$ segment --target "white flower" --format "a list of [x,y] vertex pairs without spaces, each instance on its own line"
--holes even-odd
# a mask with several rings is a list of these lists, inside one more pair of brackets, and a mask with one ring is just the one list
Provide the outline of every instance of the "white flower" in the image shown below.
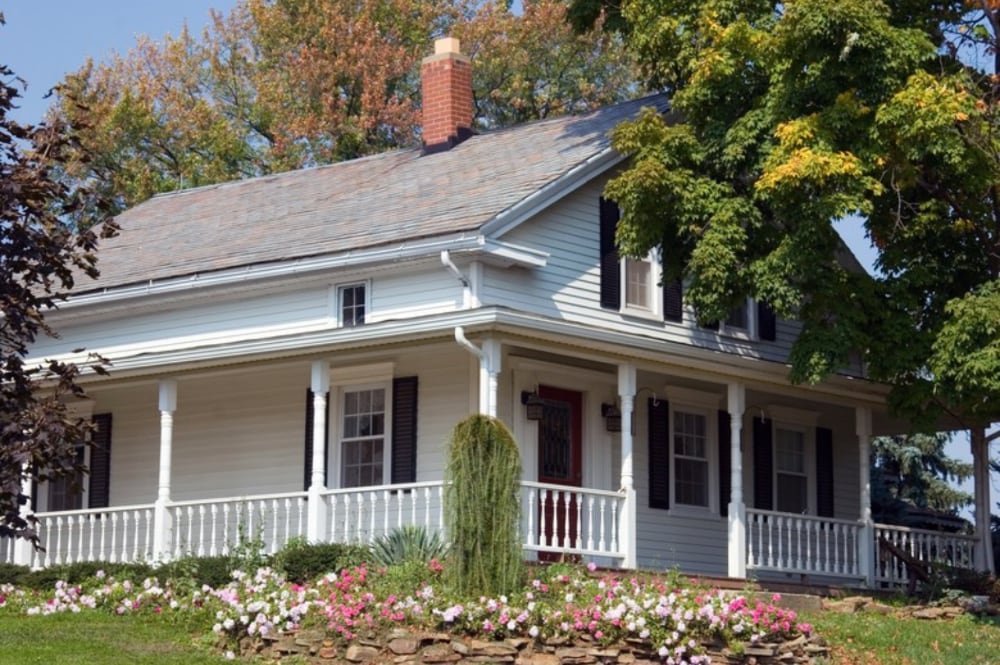
[[539,628],[535,625],[533,625],[529,628],[528,633],[532,638],[536,638],[539,634]]

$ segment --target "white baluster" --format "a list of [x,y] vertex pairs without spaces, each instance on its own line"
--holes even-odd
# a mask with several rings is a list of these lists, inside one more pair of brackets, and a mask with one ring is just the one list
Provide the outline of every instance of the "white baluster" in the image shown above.
[[598,501],[599,511],[598,519],[599,523],[598,546],[598,550],[602,552],[608,551],[606,548],[606,514],[608,499],[602,496]]
[[287,498],[284,500],[285,522],[284,531],[286,544],[297,532],[293,535],[292,528],[292,519],[291,517],[293,508],[296,504],[297,499]]
[[366,542],[372,542],[375,536],[376,530],[377,497],[377,492],[369,492],[369,502],[370,512],[369,519],[370,523],[368,532]]
[[547,514],[550,492],[546,487],[539,490],[540,503],[539,524],[539,537],[540,545],[547,548],[551,546],[551,533],[552,529],[549,527]]
[[271,511],[270,518],[272,527],[271,532],[271,539],[269,551],[272,555],[277,551],[279,544],[279,540],[278,536],[279,532],[279,501],[276,499],[271,499]]
[[[578,549],[582,549],[583,545],[582,544],[582,496],[580,492],[575,493],[575,500],[577,509],[576,516],[576,540],[574,546]],[[570,495],[572,499],[574,495]]]
[[105,515],[100,521],[99,559],[103,560],[107,557],[106,542],[106,538],[107,524],[110,517],[109,515]]
[[218,555],[217,540],[218,535],[217,528],[218,504],[212,503],[209,508],[210,518],[209,545],[209,556],[214,557]]
[[357,517],[355,527],[354,542],[361,544],[363,542],[362,538],[364,518],[364,498],[363,493],[358,493],[354,495],[357,507]]
[[204,504],[200,504],[197,509],[198,517],[198,532],[196,553],[200,557],[205,556],[205,542],[204,533],[206,509]]
[[96,560],[95,556],[96,524],[96,515],[92,513],[87,515],[86,522],[86,526],[88,533],[88,549],[87,560],[92,561]]
[[222,505],[223,511],[223,526],[221,544],[222,549],[221,552],[222,556],[227,556],[229,552],[230,514],[231,510],[229,501]]
[[527,541],[529,545],[539,545],[538,534],[535,528],[536,498],[536,492],[534,488],[529,488],[528,493],[528,502],[524,509],[527,514]]
[[404,501],[408,501],[412,502],[413,500],[414,490],[407,492],[401,489],[397,492],[397,516],[396,527],[400,529],[403,525],[402,518],[404,505]]
[[611,551],[618,553],[619,549],[617,540],[619,531],[618,518],[618,510],[619,502],[617,499],[611,502],[611,522],[612,522],[610,531]]
[[594,513],[595,497],[591,494],[587,499],[588,510],[587,517],[587,549],[592,551],[594,548],[594,540],[593,536],[594,528]]
[[109,558],[112,563],[118,562],[117,541],[118,523],[119,515],[118,511],[111,513],[111,541],[110,546],[111,554]]
[[334,494],[329,496],[329,500],[330,524],[329,535],[331,542],[343,542],[338,538],[336,529],[337,523],[337,510],[339,502],[338,495]]
[[391,493],[387,490],[383,490],[383,500],[384,504],[383,509],[384,512],[383,517],[383,534],[389,534],[389,524]]

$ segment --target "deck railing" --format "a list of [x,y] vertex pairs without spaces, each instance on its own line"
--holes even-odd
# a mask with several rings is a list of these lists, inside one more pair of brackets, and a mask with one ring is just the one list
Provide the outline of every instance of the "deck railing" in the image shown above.
[[747,568],[751,569],[857,578],[863,578],[865,574],[860,565],[859,548],[870,544],[860,542],[863,531],[861,522],[751,509],[747,509]]
[[621,492],[521,481],[522,527],[525,550],[563,555],[579,555],[598,556],[620,559],[625,555],[619,539],[619,525],[626,496]]
[[964,568],[974,568],[974,551],[976,539],[971,535],[924,530],[892,525],[875,524],[875,582],[879,587],[904,588],[910,583],[910,571],[908,566],[897,558],[880,543],[884,539],[916,560],[949,567]]
[[168,520],[172,528],[172,553],[175,558],[186,555],[207,556],[228,555],[236,546],[249,542],[259,542],[267,553],[273,554],[279,550],[292,538],[306,536],[306,492],[295,492],[269,495],[175,502],[167,506]]
[[15,540],[10,537],[0,537],[0,563],[10,564],[14,563],[15,545]]
[[444,537],[444,512],[443,502],[444,484],[440,481],[389,485],[358,488],[327,490],[322,495],[326,505],[328,527],[326,537],[333,542],[367,544],[399,527],[406,525],[417,525]]
[[30,565],[35,568],[86,561],[126,562],[152,559],[154,505],[143,505],[47,513],[36,513],[37,523],[36,530],[45,550],[32,551]]

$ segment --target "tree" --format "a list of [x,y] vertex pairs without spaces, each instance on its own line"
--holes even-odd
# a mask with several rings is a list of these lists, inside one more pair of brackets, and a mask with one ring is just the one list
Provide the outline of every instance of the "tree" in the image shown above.
[[463,50],[474,58],[474,93],[479,127],[491,128],[568,112],[576,112],[638,93],[632,71],[615,35],[594,31],[577,36],[568,25],[562,0],[526,0],[521,14],[513,13],[509,3],[492,0],[243,0],[227,15],[213,14],[213,23],[199,38],[186,31],[158,42],[143,38],[130,53],[99,64],[90,62],[68,77],[54,112],[73,127],[80,112],[76,101],[84,101],[94,122],[80,131],[82,144],[94,159],[70,162],[66,175],[70,182],[95,183],[123,209],[159,192],[338,161],[420,143],[419,61],[430,52],[433,38],[450,31],[463,40]]
[[519,497],[520,491],[521,463],[519,450],[507,428],[499,420],[483,415],[472,415],[458,424],[453,431],[448,454],[445,501],[448,536],[451,543],[449,572],[455,591],[461,595],[479,594],[494,597],[513,592],[521,581],[522,563],[520,520],[521,512]]
[[916,434],[911,436],[876,437],[872,442],[872,510],[875,521],[893,524],[907,524],[912,515],[912,508],[928,509],[935,512],[956,515],[958,510],[970,504],[973,498],[967,493],[956,488],[954,483],[960,483],[972,475],[972,465],[948,458],[944,449],[949,437],[943,434]]
[[[1000,311],[1000,139],[997,31],[1000,15],[996,0],[747,0],[661,1],[625,0],[622,4],[629,48],[637,59],[645,83],[671,92],[673,122],[651,112],[615,130],[614,146],[633,157],[630,167],[607,185],[607,193],[624,210],[617,238],[625,254],[640,256],[660,247],[667,277],[686,279],[686,296],[703,321],[719,320],[747,295],[766,301],[783,317],[799,319],[804,326],[791,354],[792,380],[814,382],[846,365],[853,352],[861,353],[872,378],[892,385],[891,406],[929,424],[945,412],[966,426],[977,430],[1000,415],[1000,367],[996,312]],[[846,265],[834,221],[862,225],[878,252],[876,277]]]
[[[0,65],[0,288],[0,492],[0,537],[20,536],[38,541],[29,521],[21,511],[28,499],[24,491],[24,480],[36,482],[83,471],[75,455],[76,447],[86,441],[91,423],[72,414],[66,401],[85,396],[77,380],[83,368],[76,365],[56,362],[27,362],[28,347],[41,335],[53,335],[43,317],[63,300],[78,278],[97,276],[95,251],[99,238],[111,236],[116,230],[111,221],[92,229],[76,232],[64,221],[82,209],[106,210],[105,201],[81,187],[71,192],[56,176],[71,151],[77,151],[76,137],[59,124],[21,125],[8,116],[18,97],[21,83],[7,66]],[[98,358],[91,368],[103,371]]]

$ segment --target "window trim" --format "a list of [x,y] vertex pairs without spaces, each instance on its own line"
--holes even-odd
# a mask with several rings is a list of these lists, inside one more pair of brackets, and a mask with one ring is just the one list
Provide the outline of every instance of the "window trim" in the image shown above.
[[751,297],[746,297],[744,306],[746,307],[747,327],[743,328],[728,325],[726,320],[719,321],[719,334],[731,338],[755,341],[759,340],[759,329],[757,313],[757,301]]
[[[669,470],[670,474],[669,483],[670,500],[668,514],[701,518],[721,516],[721,508],[719,504],[719,473],[718,446],[719,438],[717,413],[720,403],[720,397],[714,394],[688,389],[671,387],[667,392],[666,397],[669,402]],[[705,419],[706,446],[706,458],[708,466],[708,506],[699,506],[679,503],[677,499],[677,459],[675,453],[674,437],[678,412],[699,415]]]
[[[382,481],[378,486],[391,484],[392,472],[392,441],[393,391],[394,363],[380,363],[371,365],[332,369],[329,398],[330,420],[328,424],[330,447],[327,474],[331,488],[343,489],[343,440],[344,401],[346,393],[363,390],[380,389],[384,391],[385,402],[383,440],[383,458]],[[372,484],[359,487],[373,487]]]
[[[355,280],[336,284],[332,290],[333,309],[332,316],[335,326],[343,328],[356,327],[367,325],[369,321],[371,310],[371,280]],[[364,289],[364,301],[363,305],[364,309],[363,318],[361,322],[350,325],[345,324],[344,309],[344,294],[347,289],[361,287]]]
[[[662,274],[662,267],[657,249],[653,249],[643,258],[637,258],[625,256],[619,256],[618,266],[621,284],[619,310],[621,314],[660,321],[663,317]],[[649,264],[650,268],[648,284],[647,285],[650,303],[650,308],[629,304],[627,300],[629,283],[627,266],[629,261],[641,261]]]

